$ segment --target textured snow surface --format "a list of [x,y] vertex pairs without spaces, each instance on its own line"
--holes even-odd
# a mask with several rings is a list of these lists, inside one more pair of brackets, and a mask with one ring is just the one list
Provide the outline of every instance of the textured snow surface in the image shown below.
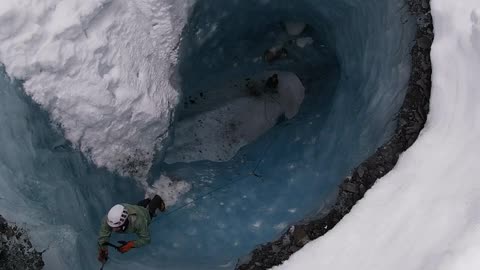
[[435,39],[432,49],[433,83],[430,114],[426,126],[417,142],[402,155],[395,169],[378,182],[341,222],[326,235],[307,245],[276,270],[342,269],[437,270],[447,269],[451,270],[480,269],[480,183],[478,179],[478,164],[480,129],[480,93],[478,72],[480,68],[480,0],[432,0],[432,13],[434,21]]
[[124,174],[143,178],[150,167],[155,145],[165,138],[172,116],[172,108],[177,104],[178,94],[169,81],[173,71],[171,67],[176,60],[176,48],[186,15],[188,0],[171,6],[174,1],[82,0],[5,0],[0,3],[0,25],[9,27],[0,27],[0,59],[10,76],[25,80],[25,91],[50,114],[55,123],[61,127],[67,139],[93,160],[95,164]]

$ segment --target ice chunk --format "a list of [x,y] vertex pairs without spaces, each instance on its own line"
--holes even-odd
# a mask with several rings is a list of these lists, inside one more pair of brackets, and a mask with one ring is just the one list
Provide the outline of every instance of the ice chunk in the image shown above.
[[163,175],[162,174],[156,182],[155,181],[151,187],[147,188],[146,197],[153,197],[153,195],[158,194],[164,201],[167,207],[174,205],[178,201],[180,197],[188,192],[191,188],[191,184],[183,180],[170,177]]
[[279,75],[279,82],[278,87],[279,97],[279,101],[286,117],[289,119],[293,118],[298,112],[299,108],[303,101],[305,94],[305,89],[303,85],[298,76],[293,73],[287,72],[280,72]]
[[296,41],[296,45],[301,48],[304,48],[305,46],[313,44],[313,38],[311,37],[305,37],[301,38],[298,38]]
[[[201,160],[224,161],[231,159],[241,147],[250,143],[266,132],[276,124],[279,117],[283,114],[289,119],[293,118],[297,113],[304,99],[304,87],[297,75],[290,72],[267,72],[249,84],[248,89],[243,89],[247,95],[232,100],[222,106],[212,110],[204,112],[179,122],[176,127],[174,133],[175,142],[168,150],[165,160],[168,163],[183,162],[189,162]],[[268,85],[268,78],[272,78],[276,73],[278,77],[278,85]],[[267,81],[266,85],[262,85],[261,81]]]

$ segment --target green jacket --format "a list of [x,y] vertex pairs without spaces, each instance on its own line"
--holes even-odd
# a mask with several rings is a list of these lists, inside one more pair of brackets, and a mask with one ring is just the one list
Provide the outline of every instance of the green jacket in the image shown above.
[[[147,209],[141,206],[126,204],[122,204],[127,210],[129,215],[128,216],[129,223],[127,229],[123,232],[118,233],[135,233],[139,238],[134,241],[134,247],[140,247],[149,244],[151,240],[148,226],[149,226],[151,222],[151,218],[149,213]],[[107,217],[105,216],[102,221],[99,233],[98,242],[99,247],[102,247],[104,243],[108,242],[112,232],[112,229],[108,226],[107,221]]]

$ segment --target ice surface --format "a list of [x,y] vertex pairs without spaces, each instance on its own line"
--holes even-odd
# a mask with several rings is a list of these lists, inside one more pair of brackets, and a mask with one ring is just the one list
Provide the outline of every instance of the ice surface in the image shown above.
[[478,253],[480,249],[480,203],[478,173],[478,162],[480,125],[478,121],[480,114],[478,104],[480,100],[478,74],[480,67],[480,51],[479,26],[480,2],[475,0],[456,1],[442,0],[431,1],[435,33],[431,56],[433,65],[431,107],[426,126],[416,143],[401,156],[396,168],[380,180],[339,224],[324,236],[306,246],[283,265],[275,270],[341,269],[388,269],[433,270],[442,269],[455,270],[478,269],[480,265]]

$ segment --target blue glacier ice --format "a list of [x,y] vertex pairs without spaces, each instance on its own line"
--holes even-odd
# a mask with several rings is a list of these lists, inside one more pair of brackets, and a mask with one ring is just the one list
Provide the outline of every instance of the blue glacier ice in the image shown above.
[[[351,0],[253,1],[198,0],[183,34],[176,79],[184,100],[177,108],[177,122],[227,103],[239,93],[234,91],[210,97],[211,87],[230,80],[241,80],[266,71],[289,71],[298,75],[305,87],[305,98],[297,115],[291,119],[280,119],[274,127],[254,141],[240,149],[232,159],[222,162],[208,161],[164,163],[165,152],[159,152],[148,178],[152,182],[163,175],[191,183],[192,189],[165,213],[156,218],[151,226],[152,244],[123,255],[113,253],[105,269],[233,269],[239,257],[245,256],[258,244],[275,239],[294,222],[326,212],[336,193],[338,184],[356,165],[375,151],[391,134],[396,124],[395,117],[403,101],[410,70],[409,53],[415,30],[413,19],[408,15],[406,4],[401,1]],[[23,224],[30,230],[34,243],[40,250],[47,249],[44,256],[48,269],[91,269],[100,266],[96,260],[96,233],[101,218],[112,205],[119,202],[134,202],[143,198],[143,191],[132,179],[120,177],[105,170],[97,168],[68,144],[58,126],[50,121],[47,112],[43,111],[23,93],[21,81],[12,80],[1,69],[0,82],[0,154],[0,212],[10,220]],[[302,36],[313,38],[313,43],[301,48],[286,34],[282,22],[297,21],[308,23]],[[288,58],[269,64],[258,58],[281,40],[288,51]],[[198,97],[194,103],[189,104],[189,97]],[[116,236],[112,241],[125,238]]]

